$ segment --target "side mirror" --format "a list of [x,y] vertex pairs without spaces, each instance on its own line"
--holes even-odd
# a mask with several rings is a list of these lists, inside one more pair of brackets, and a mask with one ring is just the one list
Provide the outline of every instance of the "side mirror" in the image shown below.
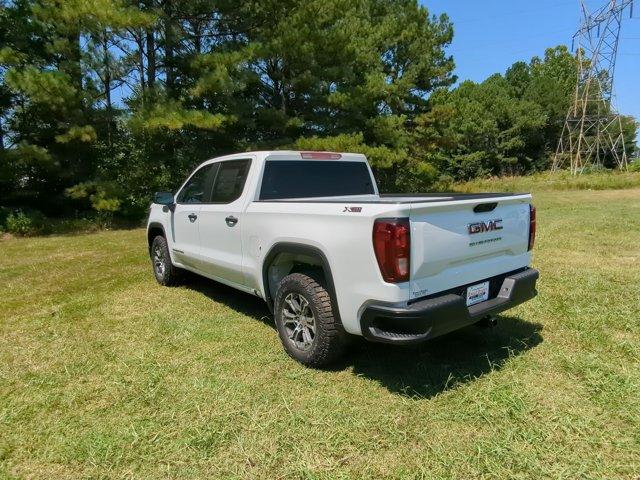
[[170,207],[175,204],[174,195],[170,192],[156,192],[154,195],[154,203]]

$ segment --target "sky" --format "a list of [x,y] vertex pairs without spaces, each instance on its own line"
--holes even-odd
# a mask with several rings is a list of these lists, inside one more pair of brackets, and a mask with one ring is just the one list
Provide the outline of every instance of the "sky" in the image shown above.
[[[546,48],[562,44],[571,46],[571,39],[580,24],[580,0],[464,0],[420,0],[430,13],[438,15],[446,13],[452,21],[454,29],[454,39],[447,52],[453,56],[456,66],[455,73],[460,81],[469,79],[478,82],[495,73],[502,73],[517,60],[527,60],[536,55],[542,57]],[[619,112],[640,119],[640,1],[637,0],[633,18],[629,18],[629,11],[625,14],[622,25],[614,82],[615,104]],[[587,0],[587,8],[594,9],[604,4],[606,0]]]

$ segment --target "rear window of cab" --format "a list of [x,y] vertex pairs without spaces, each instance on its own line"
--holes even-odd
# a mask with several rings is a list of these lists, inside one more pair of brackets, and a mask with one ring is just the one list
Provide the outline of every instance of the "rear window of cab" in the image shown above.
[[291,161],[283,160],[266,160],[260,193],[260,200],[272,200],[337,196],[363,195],[375,193],[370,172],[365,162],[343,161],[324,161],[302,160]]

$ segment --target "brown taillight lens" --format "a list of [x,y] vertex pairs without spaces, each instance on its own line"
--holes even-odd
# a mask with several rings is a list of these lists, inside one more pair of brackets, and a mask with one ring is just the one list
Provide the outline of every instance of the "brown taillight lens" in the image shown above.
[[536,230],[536,208],[532,205],[530,205],[530,213],[529,232],[528,251],[532,250],[535,242]]
[[404,282],[409,280],[410,272],[410,226],[408,217],[400,219],[379,219],[375,221],[373,229],[373,245],[378,264],[383,278],[386,282],[395,283]]

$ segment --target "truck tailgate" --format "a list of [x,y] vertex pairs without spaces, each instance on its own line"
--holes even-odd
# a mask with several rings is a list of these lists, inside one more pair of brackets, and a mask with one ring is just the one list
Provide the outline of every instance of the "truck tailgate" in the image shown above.
[[530,259],[528,248],[530,195],[511,196],[412,204],[410,212],[411,232],[411,260],[410,293],[411,299],[423,297],[456,287],[468,284],[528,266]]

